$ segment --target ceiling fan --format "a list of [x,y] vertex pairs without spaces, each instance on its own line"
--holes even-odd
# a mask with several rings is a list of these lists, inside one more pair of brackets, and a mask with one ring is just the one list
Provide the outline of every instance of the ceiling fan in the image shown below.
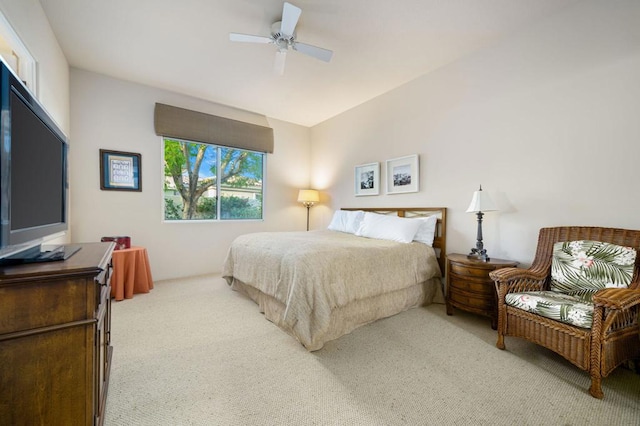
[[301,9],[285,1],[283,8],[282,20],[271,25],[271,33],[270,37],[235,33],[229,33],[230,41],[243,42],[247,42],[267,44],[275,44],[278,50],[276,54],[274,65],[274,71],[282,76],[284,69],[286,54],[289,49],[311,56],[326,62],[330,61],[333,53],[332,51],[296,41],[296,35],[295,28],[301,13]]

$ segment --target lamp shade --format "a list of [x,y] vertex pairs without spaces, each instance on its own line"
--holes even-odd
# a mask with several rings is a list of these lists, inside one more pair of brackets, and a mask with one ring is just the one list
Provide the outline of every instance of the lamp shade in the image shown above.
[[298,197],[297,201],[301,203],[306,204],[312,205],[318,202],[319,202],[319,192],[316,190],[308,189],[304,189],[299,191]]
[[481,185],[479,190],[474,192],[473,195],[472,200],[466,212],[480,212],[493,211],[498,210],[493,202],[487,193],[482,190]]

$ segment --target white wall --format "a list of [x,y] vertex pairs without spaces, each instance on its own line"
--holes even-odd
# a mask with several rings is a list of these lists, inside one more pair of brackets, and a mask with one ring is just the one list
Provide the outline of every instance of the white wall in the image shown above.
[[[98,74],[71,68],[71,107],[73,142],[70,158],[70,176],[73,214],[72,233],[74,242],[97,241],[105,235],[129,235],[133,244],[147,247],[153,276],[157,280],[216,272],[220,271],[230,243],[238,235],[250,232],[289,230],[304,230],[306,225],[305,209],[296,202],[298,188],[308,187],[310,149],[308,128],[261,117],[245,112],[174,93],[110,78]],[[163,200],[162,196],[163,168],[161,161],[162,140],[154,133],[153,113],[156,102],[270,126],[274,129],[275,149],[267,158],[264,221],[249,221],[186,223],[165,223],[162,219]],[[142,192],[101,191],[99,176],[99,149],[105,149],[141,153]]]
[[[640,154],[640,1],[619,1],[612,2],[592,1],[582,2],[530,28],[526,28],[501,43],[416,80],[312,128],[312,185],[325,192],[325,204],[315,210],[321,221],[315,226],[327,226],[334,208],[367,206],[448,206],[448,251],[465,253],[475,245],[476,215],[464,213],[480,183],[498,205],[501,211],[486,213],[484,224],[484,242],[490,256],[517,260],[527,265],[533,259],[539,227],[561,225],[590,225],[640,229],[640,199],[637,188]],[[354,165],[380,161],[384,180],[384,160],[411,154],[420,154],[420,193],[354,197]]]

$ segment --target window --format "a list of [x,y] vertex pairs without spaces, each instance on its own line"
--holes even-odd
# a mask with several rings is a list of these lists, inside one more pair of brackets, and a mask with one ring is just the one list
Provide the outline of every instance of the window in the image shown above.
[[257,152],[165,137],[163,139],[164,147],[164,219],[168,221],[197,220],[228,220],[263,219],[263,173],[266,154]]

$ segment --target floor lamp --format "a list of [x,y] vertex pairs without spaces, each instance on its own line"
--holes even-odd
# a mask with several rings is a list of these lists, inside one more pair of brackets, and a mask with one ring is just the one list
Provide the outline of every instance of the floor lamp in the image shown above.
[[319,202],[319,194],[317,190],[307,189],[305,190],[300,190],[298,196],[298,202],[302,203],[307,209],[307,231],[309,231],[309,211],[312,206]]
[[471,249],[471,251],[468,257],[477,259],[486,262],[490,260],[489,256],[483,246],[482,224],[483,212],[497,210],[493,202],[487,193],[482,191],[482,188],[480,184],[479,190],[474,192],[470,205],[466,212],[472,212],[477,214],[477,238],[476,247]]

